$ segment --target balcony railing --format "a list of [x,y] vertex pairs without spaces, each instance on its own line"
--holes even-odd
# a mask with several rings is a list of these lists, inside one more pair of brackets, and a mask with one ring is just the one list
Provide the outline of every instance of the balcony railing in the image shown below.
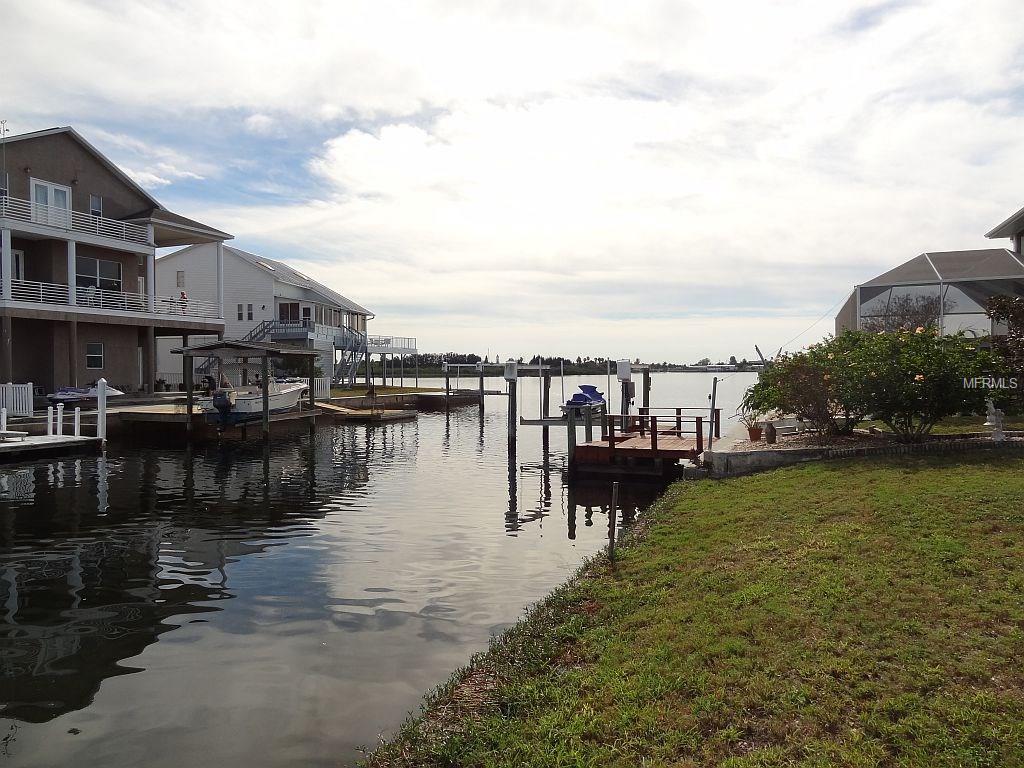
[[405,337],[372,335],[368,337],[369,352],[373,353],[377,351],[393,350],[411,353],[417,351],[417,341],[415,337]]
[[[107,290],[91,287],[77,286],[75,290],[75,304],[81,308],[90,309],[111,310],[167,316],[177,316],[207,318],[219,318],[218,304],[207,301],[158,296],[153,298],[153,307],[149,307],[149,298],[146,294]],[[64,285],[21,280],[11,280],[11,300],[16,301],[67,306],[71,305],[69,286]]]
[[151,245],[147,228],[142,226],[100,216],[95,216],[63,208],[46,205],[0,195],[0,218],[9,218],[73,232],[85,233],[143,245]]
[[272,321],[268,331],[273,338],[305,338],[311,334],[324,340],[332,340],[339,349],[362,349],[365,345],[365,335],[354,329],[316,323],[311,320],[301,320],[299,321]]

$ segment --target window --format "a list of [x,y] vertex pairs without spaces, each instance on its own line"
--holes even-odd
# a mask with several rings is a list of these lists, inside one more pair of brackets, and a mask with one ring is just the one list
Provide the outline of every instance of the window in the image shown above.
[[291,302],[283,302],[278,305],[279,315],[279,320],[282,322],[297,322],[299,319],[299,304]]
[[180,289],[185,289],[185,272],[182,270],[177,270],[176,273],[176,287]]
[[120,262],[106,260],[83,256],[77,256],[76,261],[76,284],[81,287],[90,287],[113,291],[122,291],[122,271]]
[[0,171],[0,197],[9,195],[9,186],[8,175],[6,171]]
[[253,319],[253,305],[251,304],[247,304],[247,320],[252,321]]
[[241,322],[244,318],[243,309],[243,304],[237,304],[237,320]]
[[103,196],[90,194],[89,199],[89,203],[90,215],[97,217],[103,217]]
[[98,370],[104,368],[104,347],[103,343],[95,342],[91,342],[86,344],[86,368],[90,370]]

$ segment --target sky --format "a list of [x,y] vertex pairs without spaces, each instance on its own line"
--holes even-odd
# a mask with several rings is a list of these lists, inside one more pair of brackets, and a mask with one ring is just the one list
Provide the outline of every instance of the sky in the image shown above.
[[1024,50],[1012,27],[1018,4],[1001,0],[894,2],[499,2],[90,2],[0,0],[5,25],[7,74],[0,81],[0,113],[13,133],[71,124],[170,209],[235,234],[234,246],[289,262],[375,312],[371,332],[419,337],[419,349],[513,356],[533,354],[686,361],[798,348],[832,331],[834,314],[854,286],[922,252],[1007,245],[983,234],[1024,204],[1017,170],[1024,166]]

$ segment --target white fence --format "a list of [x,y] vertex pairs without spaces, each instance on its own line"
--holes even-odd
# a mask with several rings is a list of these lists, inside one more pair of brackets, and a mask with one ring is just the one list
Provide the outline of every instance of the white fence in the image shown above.
[[0,385],[0,407],[5,408],[10,416],[33,416],[33,386],[31,382],[24,384],[17,384],[9,383]]
[[[313,379],[314,383],[313,389],[315,399],[329,399],[331,392],[331,379],[326,377],[318,377]],[[304,384],[309,385],[309,379],[302,376],[299,380]]]

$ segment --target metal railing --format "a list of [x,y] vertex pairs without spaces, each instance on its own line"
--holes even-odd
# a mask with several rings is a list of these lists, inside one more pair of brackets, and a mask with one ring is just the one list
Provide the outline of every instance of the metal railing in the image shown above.
[[47,205],[0,195],[0,218],[9,218],[70,231],[90,234],[145,245],[153,245],[149,238],[148,228],[144,226]]
[[367,338],[368,347],[372,354],[379,349],[393,349],[413,352],[417,352],[417,339],[414,337],[404,337],[392,336],[372,335]]
[[[219,318],[219,308],[217,304],[207,301],[158,296],[153,298],[152,308],[147,294],[108,290],[84,286],[76,286],[74,304],[84,308],[124,311],[149,314],[207,318]],[[21,280],[11,280],[11,299],[17,301],[68,306],[72,304],[68,285]]]

